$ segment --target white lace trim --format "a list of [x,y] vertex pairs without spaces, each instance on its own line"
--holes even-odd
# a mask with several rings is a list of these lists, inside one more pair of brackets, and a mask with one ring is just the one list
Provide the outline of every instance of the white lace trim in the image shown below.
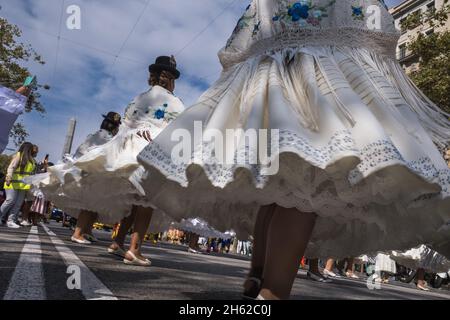
[[[347,130],[336,132],[330,139],[329,143],[321,148],[317,148],[308,143],[306,139],[290,131],[282,130],[280,134],[280,146],[279,151],[275,156],[287,152],[295,152],[298,156],[314,166],[323,169],[327,168],[332,162],[344,157],[353,156],[358,157],[361,161],[357,168],[349,172],[348,178],[352,186],[360,182],[366,177],[378,169],[395,164],[403,165],[430,183],[438,183],[442,188],[441,196],[450,196],[450,169],[438,170],[428,157],[409,162],[405,161],[396,147],[390,141],[382,140],[368,145],[360,150],[356,149],[351,133]],[[213,145],[209,144],[203,146],[203,157],[208,161],[193,161],[189,163],[175,164],[156,143],[149,145],[139,157],[157,169],[169,179],[177,182],[187,188],[188,182],[185,171],[190,164],[197,164],[201,167],[212,184],[216,187],[224,188],[234,180],[234,173],[239,168],[245,167],[251,172],[256,188],[264,188],[270,176],[264,175],[264,168],[260,165],[252,165],[247,162],[242,164],[225,166],[207,157],[213,154]],[[235,158],[244,156],[247,161],[253,153],[247,147],[237,151]],[[198,150],[196,156],[199,157]]]

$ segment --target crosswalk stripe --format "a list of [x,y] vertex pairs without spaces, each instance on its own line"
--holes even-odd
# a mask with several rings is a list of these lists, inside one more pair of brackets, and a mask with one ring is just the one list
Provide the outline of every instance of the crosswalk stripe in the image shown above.
[[87,300],[119,300],[113,294],[95,275],[64,243],[64,242],[57,237],[47,226],[41,223],[41,225],[49,236],[52,242],[62,258],[66,266],[76,266],[80,268],[81,284],[80,282],[81,288],[80,289],[82,293]]
[[42,252],[37,227],[33,226],[30,231],[29,235],[24,246],[7,290],[4,296],[3,300],[45,300],[46,298],[45,283],[42,264]]

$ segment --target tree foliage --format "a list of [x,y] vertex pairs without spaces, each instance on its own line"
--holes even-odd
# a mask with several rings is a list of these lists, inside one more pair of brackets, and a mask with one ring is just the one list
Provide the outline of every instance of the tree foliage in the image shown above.
[[[31,75],[29,71],[24,65],[27,62],[34,62],[40,64],[45,64],[42,58],[29,44],[25,44],[19,41],[22,34],[21,30],[15,25],[10,23],[5,19],[0,16],[0,84],[15,90],[21,86],[26,78]],[[25,110],[28,113],[33,111],[41,114],[45,114],[45,108],[41,103],[39,99],[41,96],[39,92],[41,88],[49,89],[48,85],[38,85],[32,91],[27,103]],[[25,140],[28,135],[24,126],[20,123],[16,123],[10,135],[16,145],[20,145]]]
[[[427,35],[420,33],[412,38],[408,48],[413,55],[420,58],[420,67],[410,75],[412,79],[417,85],[430,99],[447,112],[450,112],[450,30],[444,30],[439,32],[434,32]],[[426,26],[430,28],[436,28],[443,27],[449,19],[450,11],[449,1],[446,0],[443,7],[439,9],[431,9],[424,12],[417,11],[409,16],[401,25],[402,29],[412,30],[422,26]]]

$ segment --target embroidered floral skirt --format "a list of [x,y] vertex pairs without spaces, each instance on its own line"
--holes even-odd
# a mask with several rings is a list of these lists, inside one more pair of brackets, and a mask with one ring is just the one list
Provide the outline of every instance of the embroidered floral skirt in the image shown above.
[[[220,79],[200,98],[198,103],[188,109],[139,154],[138,159],[148,172],[139,181],[146,194],[143,201],[159,208],[176,219],[198,216],[220,231],[234,230],[241,239],[252,233],[255,219],[260,206],[276,203],[285,208],[297,208],[301,212],[315,212],[318,217],[307,255],[318,257],[334,257],[357,256],[364,253],[395,249],[406,249],[428,241],[442,241],[450,236],[437,230],[449,220],[450,172],[442,156],[433,142],[431,133],[419,120],[413,106],[426,103],[426,99],[408,80],[396,62],[362,49],[327,47],[311,47],[255,57],[224,71]],[[241,140],[231,148],[195,134],[199,123],[204,132],[210,129],[224,133],[230,129],[254,130],[269,129],[271,137],[264,139],[258,136],[258,146],[265,145],[269,151],[269,161],[223,163],[218,160],[218,153],[234,159],[251,159],[259,150]],[[189,157],[174,161],[173,152],[181,144],[172,137],[179,130],[187,130],[192,138]],[[278,163],[278,170],[273,172],[274,163]]]

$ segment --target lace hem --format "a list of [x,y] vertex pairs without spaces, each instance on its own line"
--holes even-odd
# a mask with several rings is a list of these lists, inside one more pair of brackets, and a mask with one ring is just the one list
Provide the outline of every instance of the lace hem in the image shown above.
[[[356,157],[361,161],[354,170],[349,170],[348,179],[351,185],[355,185],[371,174],[383,168],[393,165],[400,165],[404,166],[428,182],[441,185],[441,195],[446,196],[450,195],[450,169],[437,169],[430,158],[426,157],[409,162],[405,160],[392,142],[383,140],[370,144],[359,150],[355,146],[351,133],[347,130],[336,132],[330,139],[327,145],[321,148],[317,148],[308,143],[306,139],[290,131],[282,130],[280,134],[279,150],[271,156],[271,160],[283,153],[292,152],[310,164],[321,169],[325,169],[337,161],[346,157]],[[184,187],[189,186],[186,171],[190,164],[200,165],[213,186],[223,188],[234,180],[234,174],[238,168],[246,168],[251,172],[255,186],[260,189],[264,188],[270,176],[264,174],[268,166],[254,165],[248,162],[225,166],[207,156],[213,155],[213,144],[203,145],[203,153],[195,152],[195,157],[188,163],[174,163],[170,157],[155,143],[151,143],[139,156],[139,160],[149,164],[157,169],[169,179],[177,182]],[[245,155],[245,160],[251,159],[252,153],[248,148],[237,150],[235,158]],[[198,161],[200,154],[209,161]]]

